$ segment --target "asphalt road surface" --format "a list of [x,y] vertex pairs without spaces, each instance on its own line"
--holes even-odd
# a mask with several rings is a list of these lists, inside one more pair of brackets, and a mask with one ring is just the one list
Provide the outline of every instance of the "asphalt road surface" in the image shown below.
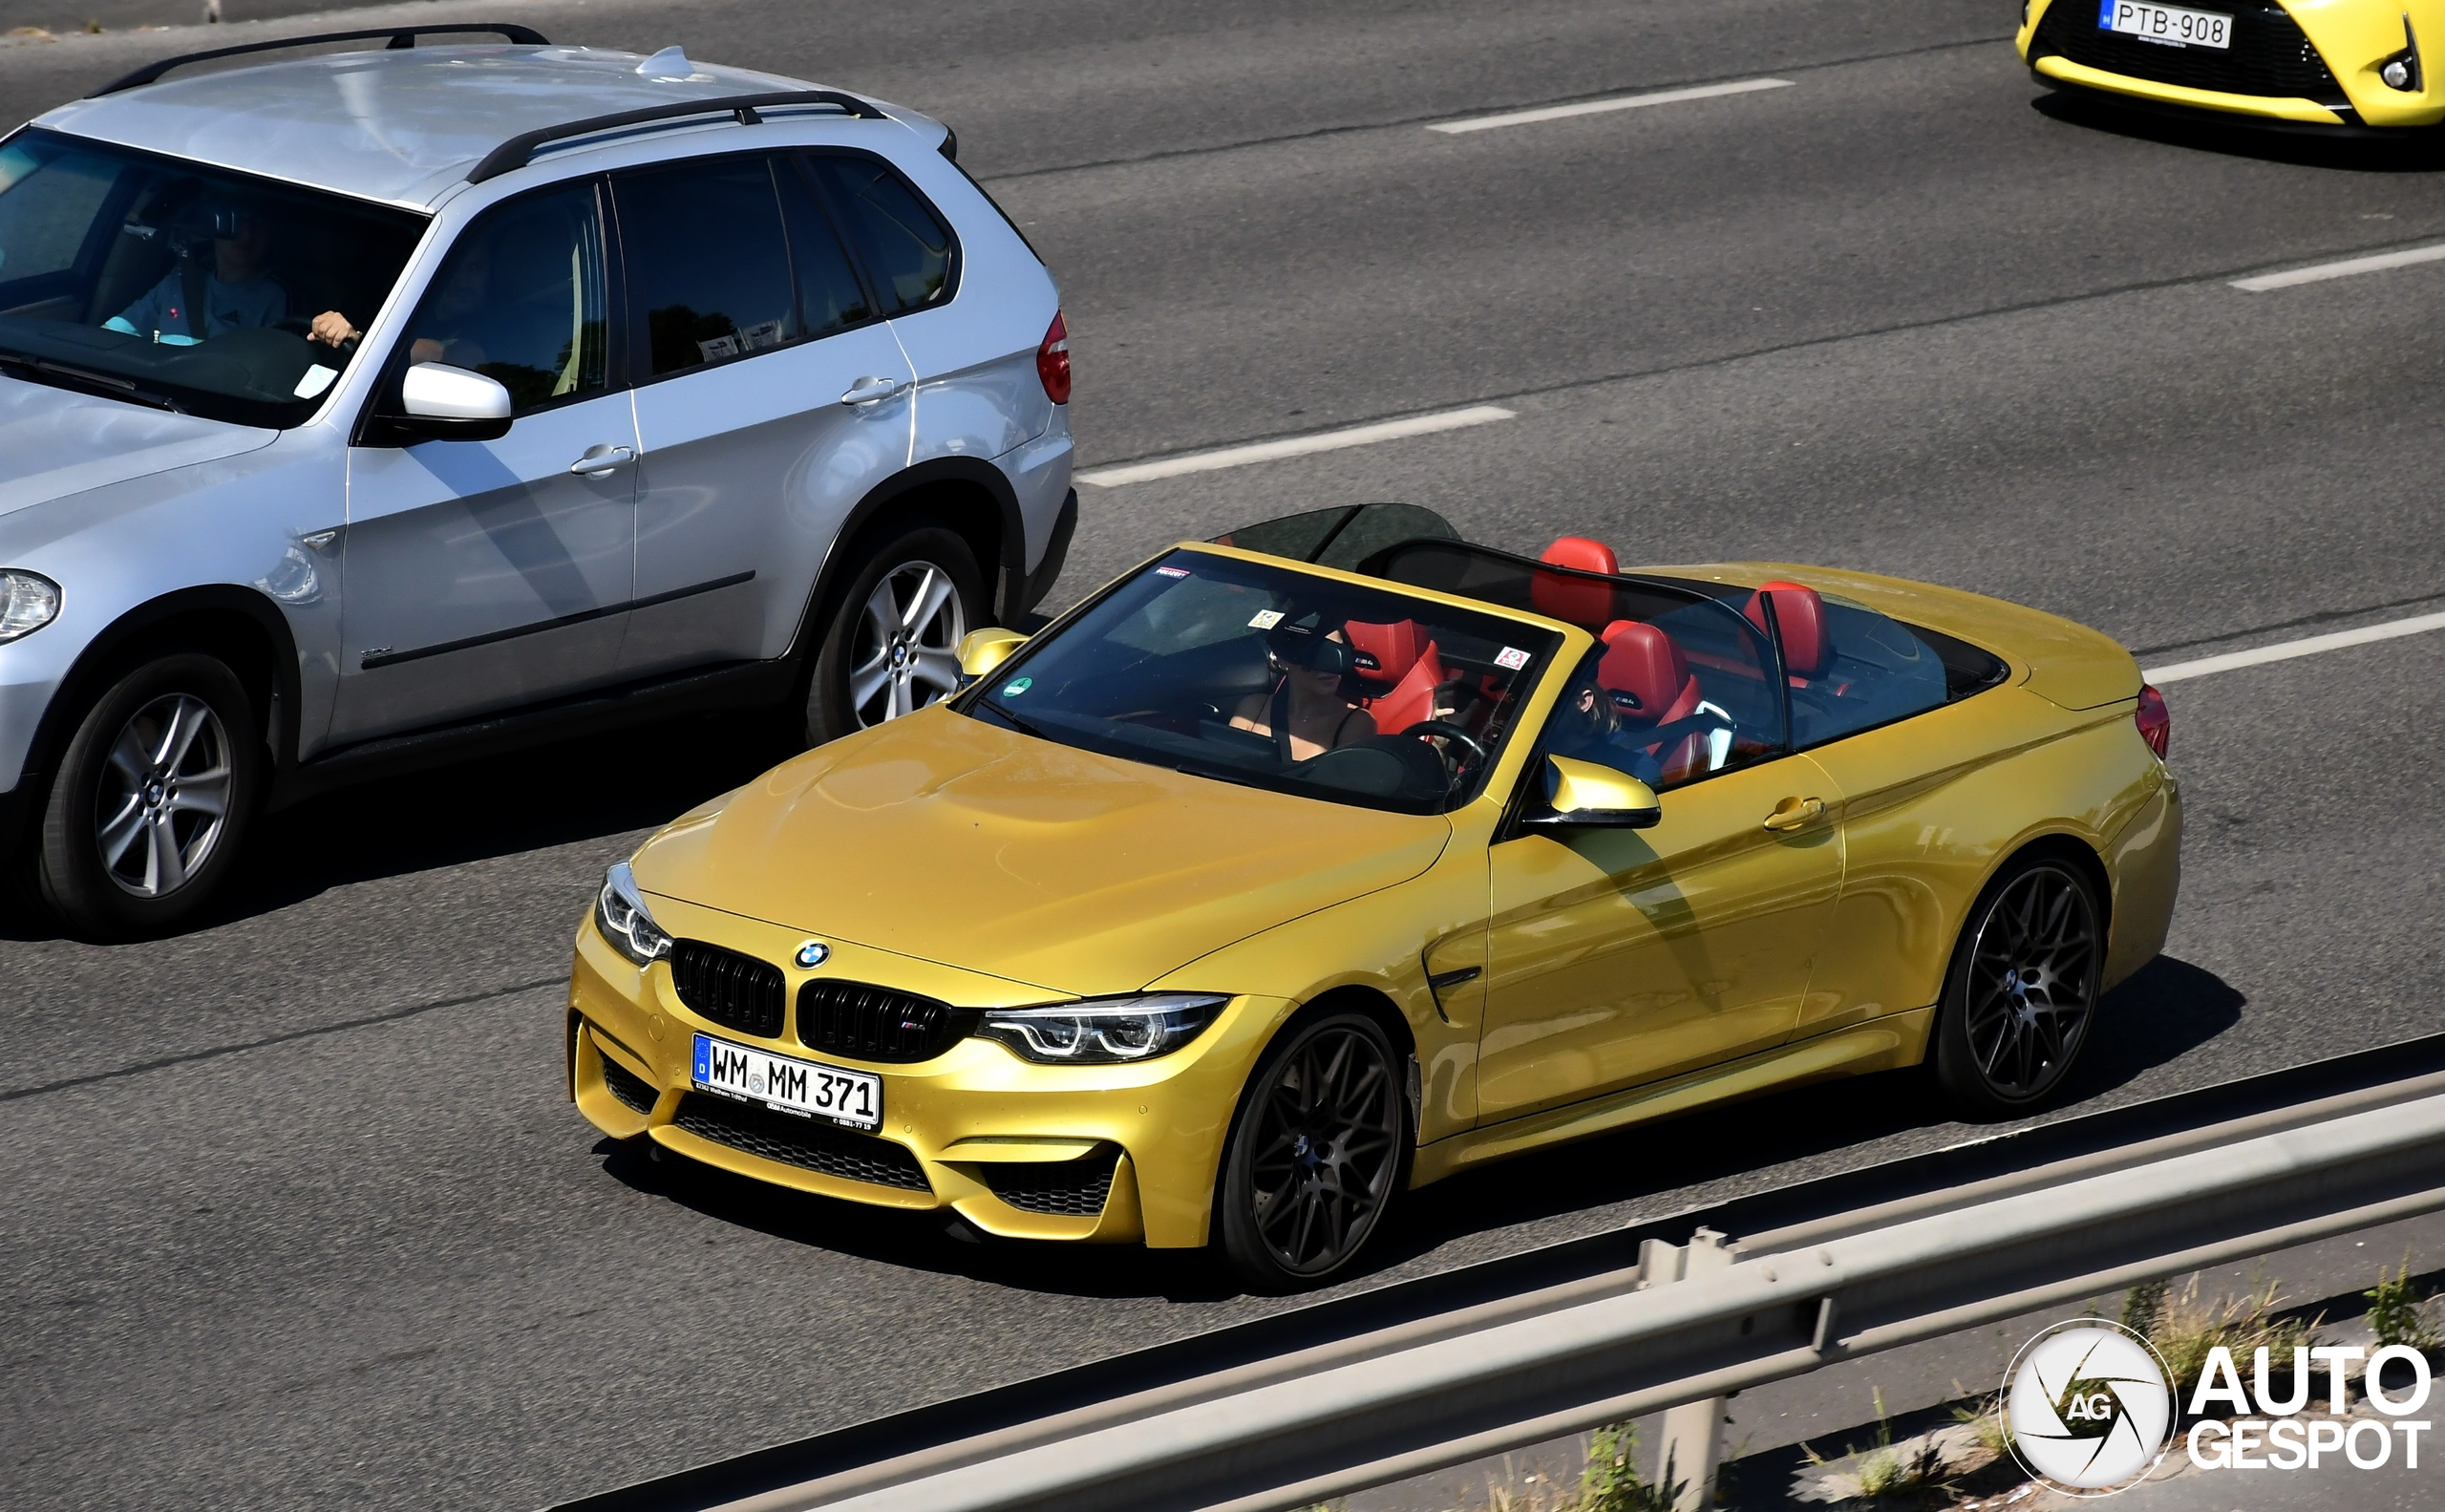
[[[2445,240],[2437,158],[2133,124],[2050,104],[2015,62],[1994,0],[1555,0],[1160,8],[1136,0],[807,8],[776,0],[441,0],[385,17],[520,19],[562,39],[756,63],[936,112],[1063,281],[1078,376],[1074,423],[1090,468],[1488,402],[1514,416],[1467,430],[1083,493],[1066,599],[1169,541],[1331,501],[1402,498],[1514,548],[1587,532],[1648,563],[1760,557],[1871,567],[2004,595],[2096,624],[2158,664],[2445,607],[2438,493],[2445,262],[2256,293],[2230,287],[2246,274]],[[97,949],[11,920],[0,971],[0,1491],[11,1507],[525,1507],[1288,1306],[1233,1295],[1196,1256],[965,1245],[922,1223],[649,1163],[600,1140],[559,1096],[560,1005],[569,937],[602,872],[650,826],[769,760],[743,722],[700,720],[331,797],[270,823],[234,905],[181,939]],[[2439,1024],[2441,634],[2207,676],[2169,690],[2191,823],[2183,897],[2167,955],[2113,998],[2070,1108],[2096,1108],[2434,1031]],[[1722,1195],[1960,1139],[1909,1078],[1891,1076],[1586,1144],[1432,1188],[1400,1214],[1357,1287],[1540,1245]],[[163,51],[255,35],[236,28],[0,47],[0,117],[21,119]],[[1456,135],[1428,123],[1593,97],[1770,77],[1786,86]]]

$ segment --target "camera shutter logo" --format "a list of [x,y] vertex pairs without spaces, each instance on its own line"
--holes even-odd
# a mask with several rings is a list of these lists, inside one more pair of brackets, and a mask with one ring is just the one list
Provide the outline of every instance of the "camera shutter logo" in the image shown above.
[[2055,1325],[2030,1340],[2015,1358],[2006,1379],[2003,1413],[2015,1458],[2030,1475],[2073,1495],[2105,1495],[2123,1490],[2144,1479],[2158,1463],[2172,1441],[2174,1408],[2169,1371],[2146,1340],[2131,1331],[2096,1318]]

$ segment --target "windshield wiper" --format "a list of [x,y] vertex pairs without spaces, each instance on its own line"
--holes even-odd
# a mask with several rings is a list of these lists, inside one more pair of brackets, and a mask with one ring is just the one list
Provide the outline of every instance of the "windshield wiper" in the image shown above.
[[979,699],[974,707],[991,712],[1021,733],[1041,739],[1051,740],[1040,729],[1003,707],[989,700]]
[[176,402],[165,395],[143,388],[128,378],[95,372],[43,358],[0,351],[0,363],[97,391],[104,396],[123,399],[180,414],[185,413]]

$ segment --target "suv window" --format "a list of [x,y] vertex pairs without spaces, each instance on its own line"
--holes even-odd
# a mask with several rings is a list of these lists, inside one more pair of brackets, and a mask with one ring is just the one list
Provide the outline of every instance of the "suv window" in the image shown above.
[[782,345],[800,336],[786,238],[771,165],[760,158],[689,162],[615,180],[632,323],[646,334],[649,373],[658,376]]
[[843,154],[819,154],[807,159],[876,286],[886,314],[896,314],[925,306],[944,295],[951,276],[954,245],[946,224],[904,179],[879,159]]
[[820,208],[808,182],[797,170],[776,164],[776,182],[780,191],[793,265],[797,277],[800,319],[808,335],[819,336],[876,318],[876,312],[827,214]]
[[441,362],[492,376],[509,391],[518,415],[606,388],[608,369],[603,222],[596,186],[588,182],[544,191],[493,211],[462,234],[409,325],[409,362]]

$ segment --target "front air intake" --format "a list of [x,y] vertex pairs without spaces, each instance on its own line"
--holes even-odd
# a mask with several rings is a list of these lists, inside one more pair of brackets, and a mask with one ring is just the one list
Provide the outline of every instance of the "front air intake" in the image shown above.
[[674,944],[670,959],[673,987],[682,1003],[698,1015],[713,1023],[757,1037],[774,1038],[781,1033],[786,998],[782,970],[767,962],[702,942],[681,939]]

